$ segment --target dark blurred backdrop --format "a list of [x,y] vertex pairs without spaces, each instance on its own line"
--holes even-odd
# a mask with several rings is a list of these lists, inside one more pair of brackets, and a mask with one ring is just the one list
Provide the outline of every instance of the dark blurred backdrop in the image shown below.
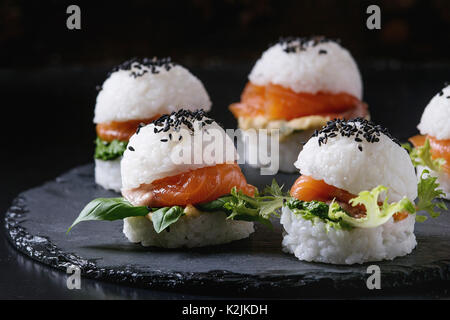
[[[341,38],[344,45],[349,48],[358,60],[385,58],[411,61],[450,60],[450,0],[386,0],[382,1],[326,0],[283,1],[267,0],[200,0],[178,1],[174,0],[154,1],[135,0],[127,1],[39,1],[2,0],[0,6],[0,67],[20,67],[77,64],[113,64],[133,56],[171,56],[176,60],[186,64],[199,64],[244,61],[253,61],[271,43],[281,36],[322,34],[330,37]],[[382,30],[370,31],[364,26],[367,18],[366,9],[369,4],[379,4],[382,14]],[[82,28],[79,32],[66,29],[66,9],[69,4],[80,5],[82,16]]]

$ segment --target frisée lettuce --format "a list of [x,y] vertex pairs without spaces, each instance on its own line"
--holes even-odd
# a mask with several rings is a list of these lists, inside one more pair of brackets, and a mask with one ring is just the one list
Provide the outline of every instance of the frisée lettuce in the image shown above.
[[[426,211],[429,216],[434,218],[440,215],[438,209],[447,209],[446,205],[442,202],[434,200],[444,195],[443,191],[438,189],[439,185],[436,181],[437,178],[430,176],[428,170],[424,170],[420,178],[418,185],[417,207],[412,201],[405,197],[398,202],[388,203],[387,196],[381,204],[379,201],[379,197],[382,192],[386,192],[388,188],[381,185],[376,187],[369,191],[362,191],[348,203],[354,207],[361,205],[366,209],[366,216],[359,218],[354,218],[339,205],[334,199],[328,204],[321,201],[302,201],[281,192],[281,189],[275,181],[272,182],[272,186],[265,191],[275,198],[281,199],[281,205],[287,206],[293,213],[313,222],[320,220],[325,223],[327,230],[330,228],[346,230],[350,230],[353,228],[375,228],[385,223],[396,213],[402,212],[415,215],[416,221],[421,222],[425,221],[427,216],[415,214],[419,211]],[[272,203],[280,204],[280,201],[272,200]]]
[[408,198],[404,197],[398,202],[388,204],[388,200],[387,196],[381,205],[378,202],[379,196],[381,192],[385,192],[389,189],[381,185],[369,191],[363,191],[359,193],[357,197],[353,198],[348,202],[353,206],[364,205],[366,212],[366,216],[359,218],[355,218],[349,215],[339,207],[339,205],[333,200],[330,205],[328,215],[335,219],[341,219],[352,227],[365,228],[374,228],[386,223],[396,212],[407,212],[412,214],[416,211],[413,203]]
[[428,139],[425,139],[425,142],[423,146],[416,148],[412,148],[408,142],[401,146],[406,149],[410,156],[412,162],[415,167],[419,165],[427,167],[434,171],[439,171],[442,165],[444,165],[446,161],[441,158],[433,159],[431,153],[431,147]]

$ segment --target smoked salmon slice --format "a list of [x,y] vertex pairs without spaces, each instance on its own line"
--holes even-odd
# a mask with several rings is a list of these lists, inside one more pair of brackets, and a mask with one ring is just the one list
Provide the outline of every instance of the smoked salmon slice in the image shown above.
[[120,122],[115,121],[107,123],[101,123],[97,124],[96,128],[97,136],[104,141],[110,142],[116,140],[128,142],[131,137],[137,130],[140,124],[148,124],[160,117],[160,115],[156,116],[148,119],[132,120]]
[[[316,94],[308,93],[297,93],[287,88],[277,85],[271,84],[264,86],[258,86],[248,82],[241,96],[241,102],[230,105],[230,109],[236,118],[243,117],[265,116],[268,120],[290,120],[301,117],[313,115],[320,115],[327,116],[331,119],[358,107],[361,109],[363,104],[358,98],[346,93],[328,93],[320,92]],[[367,105],[365,114],[356,116],[366,117],[367,113]]]
[[230,193],[233,186],[248,196],[253,196],[255,192],[255,187],[248,184],[240,168],[237,164],[218,164],[218,165],[201,168],[154,181],[150,184],[144,184],[137,188],[130,190],[123,190],[123,196],[135,206],[146,206],[158,208],[177,205],[180,206],[192,205],[212,201],[222,196]]
[[422,146],[425,144],[425,140],[428,139],[430,144],[431,152],[432,159],[443,158],[446,162],[442,167],[446,174],[450,176],[450,139],[444,140],[439,140],[429,135],[417,135],[410,138],[409,141],[417,148]]
[[[354,207],[348,202],[357,196],[345,190],[333,186],[326,183],[322,180],[316,180],[309,176],[301,175],[295,182],[290,191],[291,196],[303,201],[320,201],[328,203],[334,199],[340,204],[343,209],[351,215],[356,218],[364,217],[367,214],[364,205],[358,205]],[[408,215],[408,213],[399,212],[394,215],[394,220],[399,221],[405,219]]]

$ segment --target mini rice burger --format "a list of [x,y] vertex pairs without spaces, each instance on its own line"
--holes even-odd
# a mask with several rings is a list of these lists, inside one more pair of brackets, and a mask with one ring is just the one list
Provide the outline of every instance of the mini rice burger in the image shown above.
[[[337,264],[350,264],[393,259],[410,253],[417,246],[414,231],[415,220],[423,221],[426,217],[415,213],[425,209],[434,217],[439,215],[435,206],[445,208],[442,203],[434,204],[430,201],[442,195],[433,177],[422,178],[417,185],[414,167],[405,149],[382,127],[364,119],[358,118],[349,121],[341,120],[330,121],[305,144],[295,164],[302,174],[285,197],[280,221],[284,229],[282,244],[283,250],[294,255],[301,260]],[[412,202],[418,197],[417,207]],[[272,191],[276,196],[281,193]]]
[[151,59],[145,58],[141,60],[133,59],[125,62],[112,70],[103,84],[97,96],[94,119],[97,134],[95,154],[95,182],[101,186],[118,192],[121,187],[120,164],[123,153],[127,146],[129,138],[134,134],[140,125],[147,124],[163,115],[178,110],[182,107],[192,110],[202,108],[209,110],[211,103],[209,96],[200,80],[193,75],[185,68],[173,62],[169,58],[159,59],[155,58]]
[[250,141],[248,132],[267,128],[269,136],[272,129],[279,129],[279,170],[285,172],[295,172],[294,163],[302,144],[307,141],[314,131],[325,125],[327,121],[337,118],[343,118],[348,119],[358,117],[369,118],[368,106],[362,102],[362,81],[357,65],[350,53],[337,42],[323,37],[312,38],[288,38],[282,39],[276,44],[268,49],[256,63],[249,76],[249,80],[241,96],[241,101],[230,106],[231,111],[237,119],[239,128],[243,130],[242,138],[249,142],[244,141],[246,162],[253,166],[260,167],[266,165],[259,162],[252,164],[251,155],[258,154],[258,144]]
[[170,248],[181,247],[196,247],[226,243],[248,237],[254,230],[253,220],[268,223],[268,219],[262,218],[255,197],[256,188],[248,184],[236,161],[237,154],[232,140],[216,122],[205,116],[203,111],[180,110],[169,115],[163,116],[146,126],[142,127],[131,137],[121,163],[122,183],[122,198],[105,198],[92,200],[82,211],[71,227],[82,221],[89,220],[115,220],[124,219],[123,231],[129,241],[147,246],[153,246]]
[[446,87],[433,97],[425,109],[418,127],[420,134],[410,138],[410,142],[414,145],[414,149],[410,149],[410,155],[414,164],[417,169],[417,174],[419,179],[424,170],[428,170],[431,175],[436,177],[442,189],[446,193],[445,198],[450,200],[450,86],[446,83]]

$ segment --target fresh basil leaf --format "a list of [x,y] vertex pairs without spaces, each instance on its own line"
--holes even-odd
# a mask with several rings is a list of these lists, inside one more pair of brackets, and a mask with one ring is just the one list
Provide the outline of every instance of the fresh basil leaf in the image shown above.
[[151,217],[155,231],[159,233],[171,225],[178,221],[178,220],[184,213],[184,209],[178,206],[171,207],[166,207],[160,208],[153,212],[152,211]]
[[69,228],[67,231],[67,233],[77,224],[83,221],[102,220],[110,221],[119,220],[129,217],[140,216],[144,216],[149,213],[149,209],[144,206],[140,206],[136,207],[123,198],[97,198],[88,203],[81,212],[77,218]]
[[97,159],[106,161],[109,160],[114,160],[122,156],[126,148],[128,143],[124,141],[114,140],[110,142],[105,141],[98,137],[95,141],[95,145],[96,145],[94,157]]

